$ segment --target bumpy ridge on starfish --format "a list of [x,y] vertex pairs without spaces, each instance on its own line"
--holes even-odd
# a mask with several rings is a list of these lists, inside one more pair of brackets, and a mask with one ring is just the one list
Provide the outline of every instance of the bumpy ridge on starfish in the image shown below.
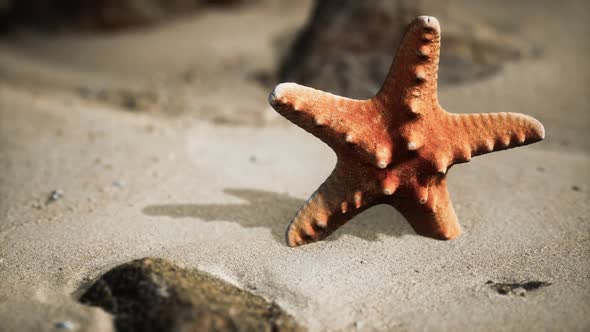
[[362,211],[378,204],[389,204],[399,210],[418,234],[440,239],[451,239],[460,235],[461,231],[447,190],[446,173],[452,165],[469,161],[473,156],[537,142],[546,137],[542,124],[530,116],[514,113],[468,114],[449,114],[437,103],[437,77],[441,35],[440,25],[434,17],[420,16],[410,25],[402,41],[385,82],[375,97],[369,100],[353,100],[292,83],[279,84],[269,96],[269,102],[280,114],[328,144],[336,153],[338,161],[334,171],[297,213],[288,228],[287,241],[290,246],[297,246],[323,239]]
[[[400,115],[407,113],[418,114],[428,111],[438,111],[438,109],[428,109],[428,105],[439,102],[436,95],[440,46],[440,25],[434,17],[422,16],[414,20],[409,26],[404,36],[388,74],[382,87],[374,98],[386,108],[403,106],[397,110]],[[399,100],[403,100],[400,106]]]
[[[383,118],[391,116],[375,107],[373,100],[355,100],[338,96],[318,90],[292,83],[282,83],[275,88],[269,97],[270,104],[282,115],[297,125],[321,139],[335,150],[345,148],[356,147],[358,151],[367,162],[373,163],[381,168],[385,168],[391,161],[392,141],[386,126],[387,120]],[[371,140],[361,139],[370,136]],[[374,119],[367,123],[367,118]]]
[[[450,115],[450,126],[456,128],[456,134],[463,136],[462,140],[469,142],[471,155],[479,155],[491,152],[515,147],[532,143],[544,138],[544,128],[541,123],[532,117],[516,113],[484,113],[482,114],[472,114]],[[455,145],[455,158],[461,158],[461,147]]]
[[289,225],[287,233],[287,241],[290,246],[297,246],[305,243],[317,241],[323,239],[345,223],[375,203],[374,190],[368,190],[366,185],[358,181],[362,177],[358,176],[351,177],[346,173],[349,166],[341,164],[337,166],[328,178],[308,200],[298,212]]

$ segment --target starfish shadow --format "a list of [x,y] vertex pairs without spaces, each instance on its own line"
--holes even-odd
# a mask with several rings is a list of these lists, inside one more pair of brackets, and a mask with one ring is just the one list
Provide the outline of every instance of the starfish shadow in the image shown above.
[[[184,218],[188,217],[195,218],[208,222],[225,221],[235,222],[244,227],[253,228],[261,227],[269,229],[273,238],[281,243],[285,242],[285,232],[289,222],[299,208],[303,205],[305,201],[288,195],[261,190],[228,188],[222,191],[227,194],[247,201],[247,203],[229,204],[178,204],[150,205],[143,208],[143,213],[150,216],[167,216],[173,218]],[[407,234],[415,234],[411,227],[397,211],[389,206],[377,206],[364,212],[339,229],[325,240],[330,241],[335,240],[345,234],[354,236],[371,241],[379,241],[379,234],[387,236],[401,236]]]

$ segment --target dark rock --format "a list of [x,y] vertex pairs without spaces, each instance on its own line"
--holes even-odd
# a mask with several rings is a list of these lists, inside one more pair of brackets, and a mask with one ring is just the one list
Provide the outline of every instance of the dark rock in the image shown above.
[[116,267],[102,276],[80,297],[80,302],[100,307],[114,315],[117,331],[294,331],[304,331],[293,319],[274,303],[269,303],[261,297],[252,294],[201,272],[185,270],[162,259],[144,258]]
[[447,83],[456,83],[487,76],[499,70],[504,61],[518,59],[525,52],[524,46],[503,35],[492,27],[483,24],[471,15],[456,14],[457,10],[444,7],[433,1],[395,0],[317,0],[315,8],[308,24],[301,32],[280,67],[278,74],[279,82],[291,81],[354,98],[367,98],[372,96],[379,88],[387,73],[407,25],[417,16],[426,14],[437,16],[441,22],[443,33],[439,81]]
[[539,281],[535,281],[508,283],[496,283],[492,281],[487,281],[486,284],[496,291],[499,295],[512,295],[525,296],[527,292],[536,290],[543,287],[547,287],[552,284],[549,282]]

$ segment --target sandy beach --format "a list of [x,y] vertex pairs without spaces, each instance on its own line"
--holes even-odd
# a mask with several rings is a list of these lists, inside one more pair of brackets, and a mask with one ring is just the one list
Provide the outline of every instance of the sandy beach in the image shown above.
[[[590,330],[590,66],[587,62],[590,3],[582,0],[552,2],[496,0],[483,4],[460,0],[450,2],[498,26],[510,26],[515,35],[539,49],[536,55],[505,62],[499,72],[483,79],[439,87],[440,105],[452,113],[522,112],[542,121],[548,135],[541,143],[479,157],[466,164],[455,166],[449,174],[449,188],[464,235],[454,241],[440,241],[418,236],[400,214],[390,206],[379,206],[363,213],[322,242],[293,249],[285,245],[284,232],[294,213],[333,170],[336,155],[321,141],[285,120],[268,105],[267,97],[274,85],[258,78],[275,70],[284,49],[307,19],[312,2],[262,2],[234,9],[213,9],[161,25],[125,30],[114,34],[18,32],[0,40],[0,331],[55,331],[57,322],[71,322],[74,331],[112,331],[112,316],[101,309],[80,304],[77,298],[100,276],[115,266],[144,257],[161,257],[188,269],[198,269],[276,303],[310,331],[582,331]],[[493,284],[539,282],[547,285],[521,293],[502,294]],[[440,18],[444,43],[446,21]]]

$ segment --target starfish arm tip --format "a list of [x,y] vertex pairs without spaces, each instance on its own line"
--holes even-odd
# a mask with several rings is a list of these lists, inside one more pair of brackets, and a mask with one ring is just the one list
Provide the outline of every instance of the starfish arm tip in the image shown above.
[[281,99],[285,97],[288,94],[289,90],[292,90],[298,86],[298,84],[290,82],[285,82],[287,83],[281,83],[277,85],[269,95],[268,100],[269,104],[274,105],[280,103]]
[[429,28],[439,32],[441,31],[440,23],[439,22],[435,17],[431,16],[420,16],[415,19],[415,24],[417,24],[426,28]]
[[293,223],[291,222],[287,228],[286,232],[285,233],[285,240],[287,245],[292,248],[299,246],[298,242],[295,235],[296,235],[295,231],[293,229]]
[[437,237],[438,240],[442,240],[446,241],[449,240],[453,240],[459,237],[462,233],[461,228],[460,228],[457,223],[457,228],[446,229],[440,232]]
[[535,126],[535,131],[537,136],[539,140],[541,140],[545,139],[545,133],[546,135],[545,129],[542,123],[539,121],[533,118]]
[[518,113],[511,113],[516,119],[523,119],[525,124],[522,130],[522,139],[521,143],[529,144],[541,141],[545,139],[545,129],[543,125],[540,121],[535,118],[531,116]]

